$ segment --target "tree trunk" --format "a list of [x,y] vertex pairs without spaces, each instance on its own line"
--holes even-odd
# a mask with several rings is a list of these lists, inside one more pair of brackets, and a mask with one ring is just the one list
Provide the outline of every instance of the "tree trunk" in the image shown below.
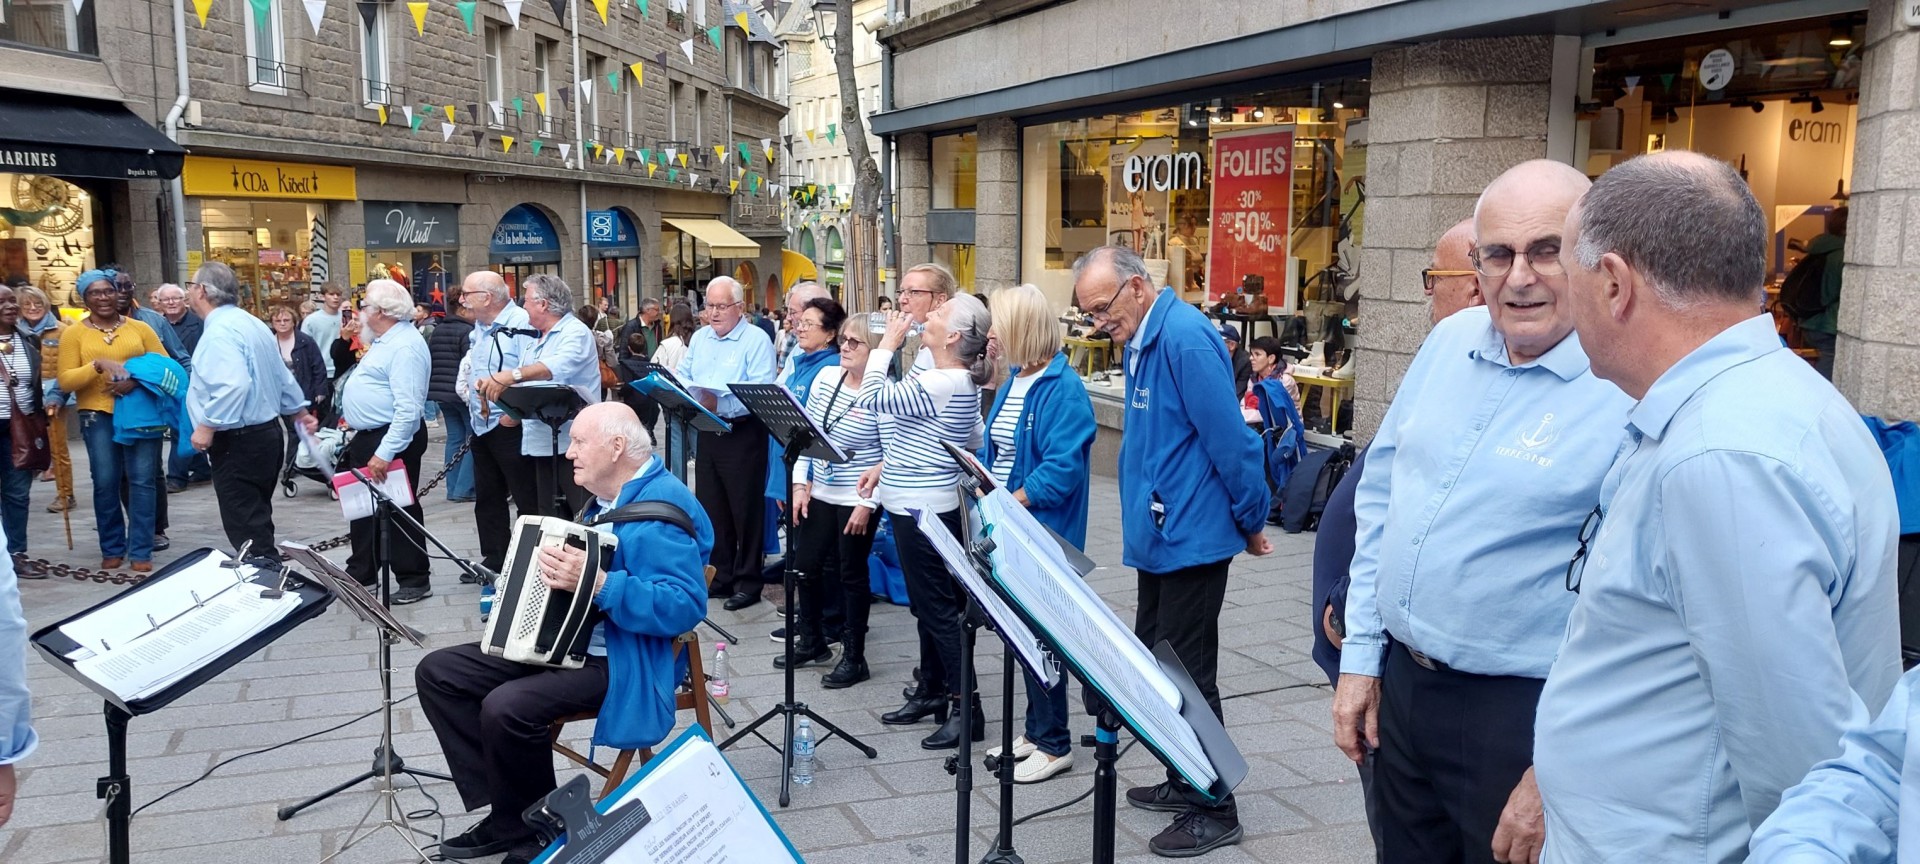
[[834,58],[840,85],[842,112],[840,131],[845,138],[854,168],[853,209],[844,294],[854,311],[875,309],[878,290],[877,249],[874,227],[878,219],[882,176],[868,146],[866,126],[862,113],[853,55],[854,23],[854,0],[835,0]]

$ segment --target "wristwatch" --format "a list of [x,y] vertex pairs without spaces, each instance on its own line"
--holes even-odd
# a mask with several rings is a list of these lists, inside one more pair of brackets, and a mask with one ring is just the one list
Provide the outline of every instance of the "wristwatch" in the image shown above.
[[511,374],[515,384],[523,382],[523,373],[521,368],[517,367],[511,370]]

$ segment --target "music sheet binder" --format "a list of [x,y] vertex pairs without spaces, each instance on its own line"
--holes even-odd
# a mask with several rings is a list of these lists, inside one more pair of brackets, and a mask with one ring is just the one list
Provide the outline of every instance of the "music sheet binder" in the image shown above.
[[918,528],[930,541],[953,575],[974,598],[1006,643],[1013,648],[1023,667],[1049,690],[1061,683],[1058,664],[1048,659],[1048,653],[1022,619],[1010,609],[1005,600],[987,583],[967,551],[940,520],[938,516],[922,510],[914,510],[914,515]]
[[731,430],[730,424],[703,406],[661,369],[628,384],[637,391],[652,398],[671,414],[692,426],[695,430],[717,434],[725,434]]
[[[941,444],[978,489],[980,495],[987,495],[999,486],[987,468],[979,462],[972,453],[943,440]],[[1083,578],[1098,566],[1078,548],[1049,527],[1034,520],[1032,524],[1054,539],[1062,556],[1073,570]]]
[[523,818],[546,838],[564,831],[533,864],[770,864],[803,864],[799,853],[700,726],[694,724],[603,801],[594,805],[584,774],[528,808]]
[[570,385],[552,381],[528,381],[506,387],[495,402],[504,412],[518,420],[536,419],[555,427],[563,425],[587,404]]
[[729,389],[753,415],[762,421],[771,436],[785,446],[794,440],[795,433],[803,430],[809,443],[796,455],[837,464],[848,462],[853,457],[835,446],[806,412],[793,392],[784,385],[738,383],[729,385]]

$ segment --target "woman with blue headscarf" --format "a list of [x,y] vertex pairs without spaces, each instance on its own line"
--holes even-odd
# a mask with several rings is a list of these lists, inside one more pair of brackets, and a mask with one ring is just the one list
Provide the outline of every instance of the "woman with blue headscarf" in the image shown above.
[[[155,528],[161,439],[153,438],[134,439],[126,443],[116,443],[113,417],[117,401],[137,387],[124,362],[146,354],[169,356],[158,334],[148,325],[121,314],[114,270],[89,270],[76,279],[76,289],[89,313],[78,325],[70,326],[60,345],[58,384],[62,391],[75,395],[91,475],[92,497],[102,558],[101,569],[116,569],[130,562],[134,572],[151,572]],[[118,493],[124,476],[129,486],[129,500],[123,509]]]

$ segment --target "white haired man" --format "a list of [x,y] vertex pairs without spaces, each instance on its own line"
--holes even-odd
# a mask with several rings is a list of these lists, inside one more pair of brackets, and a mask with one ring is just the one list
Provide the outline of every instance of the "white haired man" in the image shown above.
[[676,373],[702,403],[732,425],[728,434],[700,432],[696,452],[696,493],[715,529],[715,545],[712,562],[717,572],[710,596],[727,598],[723,608],[736,611],[760,602],[766,509],[765,500],[769,438],[766,427],[727,389],[732,383],[771,383],[776,378],[773,347],[764,330],[745,322],[739,284],[729,277],[718,277],[709,283],[705,300],[709,324],[696,332]]
[[[428,436],[424,424],[424,408],[431,365],[428,347],[412,322],[413,300],[408,290],[390,279],[376,279],[368,284],[360,307],[364,332],[371,337],[366,353],[349,372],[342,390],[342,414],[353,434],[347,446],[346,465],[361,467],[374,482],[384,482],[392,462],[403,464],[410,490],[417,492]],[[395,519],[387,553],[396,586],[390,598],[391,605],[407,605],[430,597],[430,565],[424,539],[410,526]],[[346,568],[362,585],[375,585],[379,560],[377,518],[355,519],[350,526],[352,549]],[[416,523],[424,518],[418,500],[403,509]]]
[[[553,381],[570,386],[588,405],[601,401],[597,346],[592,331],[574,313],[574,299],[569,285],[557,276],[539,274],[529,277],[523,286],[527,321],[538,334],[522,351],[516,365],[493,373],[478,383],[487,398],[497,400],[507,387],[526,382]],[[570,519],[586,502],[585,492],[573,481],[572,471],[564,464],[571,421],[560,425],[557,450],[550,425],[529,417],[522,423],[521,454],[533,463],[534,484],[541,497],[539,504],[541,514]]]
[[521,367],[521,354],[532,341],[527,311],[514,302],[500,274],[482,269],[469,274],[464,280],[458,301],[473,313],[473,326],[463,367],[470,384],[467,390],[475,494],[474,509],[482,566],[497,573],[502,569],[510,541],[512,507],[522,514],[535,515],[540,512],[533,471],[521,456],[523,431],[518,422],[506,416],[482,392],[481,384],[505,371]]

